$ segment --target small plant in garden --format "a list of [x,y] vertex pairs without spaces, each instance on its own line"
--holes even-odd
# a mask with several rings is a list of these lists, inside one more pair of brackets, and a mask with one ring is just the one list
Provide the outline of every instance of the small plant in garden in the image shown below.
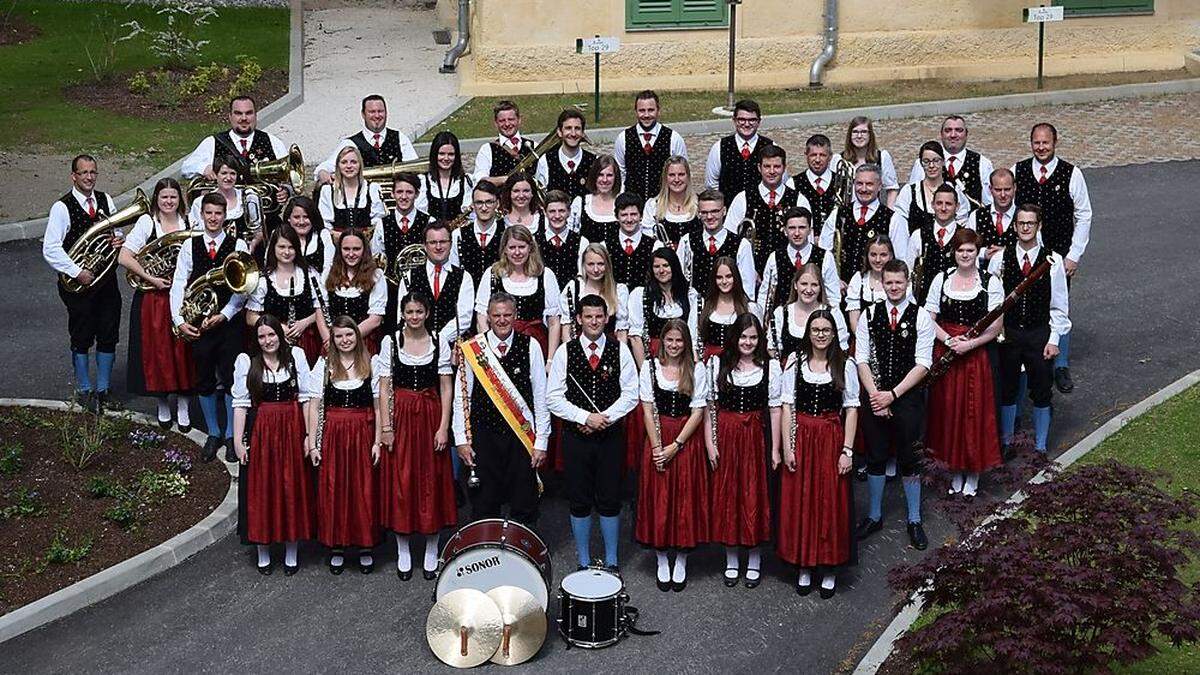
[[59,528],[55,533],[54,537],[46,551],[44,558],[48,563],[57,564],[66,564],[77,563],[90,553],[93,541],[89,538],[73,545],[68,539],[65,529]]
[[145,71],[138,71],[129,77],[126,84],[129,92],[136,95],[145,95],[151,91],[151,85],[148,77]]
[[84,49],[94,81],[98,83],[103,82],[113,71],[117,57],[117,45],[128,37],[123,38],[118,35],[120,27],[109,10],[101,10],[94,16],[92,28],[83,44]]
[[86,486],[87,491],[90,496],[95,499],[104,498],[117,498],[121,496],[125,490],[118,480],[112,476],[108,475],[97,475],[89,479]]
[[193,465],[191,460],[187,454],[175,448],[169,448],[164,451],[163,462],[167,467],[170,470],[180,474],[188,474],[191,470]]
[[105,416],[84,416],[81,424],[79,417],[63,416],[59,426],[60,446],[62,454],[69,465],[78,471],[82,471],[89,467],[98,457],[108,451],[108,443],[112,438],[114,423]]
[[145,428],[138,428],[129,432],[128,439],[135,448],[142,450],[160,448],[166,439],[166,436],[162,433]]
[[1074,470],[1026,489],[1026,500],[1009,516],[995,519],[958,546],[946,546],[916,565],[892,570],[889,581],[906,595],[922,589],[927,611],[938,617],[900,639],[893,657],[900,672],[1065,673],[1108,671],[1113,665],[1134,663],[1155,653],[1154,640],[1159,636],[1176,645],[1200,640],[1200,583],[1189,586],[1179,578],[1179,569],[1196,561],[1200,536],[1186,528],[1198,515],[1197,495],[1185,492],[1176,498],[1153,483],[1157,474],[1110,461]]
[[195,39],[196,31],[210,22],[218,13],[211,3],[203,0],[174,0],[160,8],[155,14],[165,19],[165,27],[154,29],[148,28],[136,20],[123,23],[122,27],[128,28],[131,32],[120,40],[128,40],[144,34],[150,37],[149,51],[162,60],[166,68],[177,69],[186,68],[198,58],[203,47],[208,44],[207,40]]
[[49,429],[55,426],[53,422],[45,417],[37,409],[22,407],[16,407],[11,409],[11,419],[27,429]]
[[[225,95],[212,96],[205,101],[205,110],[210,114],[217,114],[223,110],[231,98],[250,93],[262,78],[263,70],[256,58],[242,55],[238,55],[237,60],[239,70]],[[229,72],[227,68],[223,71],[224,78],[228,78]]]
[[38,492],[24,488],[18,488],[7,496],[13,503],[0,509],[0,516],[4,519],[10,519],[41,516],[45,513],[45,507],[40,501]]
[[188,479],[176,471],[164,471],[158,472],[146,469],[139,472],[137,479],[137,490],[143,501],[150,503],[158,503],[165,497],[181,497],[186,494],[189,484]]
[[24,460],[22,456],[23,450],[23,446],[18,442],[13,442],[0,447],[0,475],[10,476],[15,474],[23,468],[24,464]]
[[132,530],[136,525],[141,504],[133,493],[125,493],[118,501],[103,512],[103,517],[111,521],[126,531]]

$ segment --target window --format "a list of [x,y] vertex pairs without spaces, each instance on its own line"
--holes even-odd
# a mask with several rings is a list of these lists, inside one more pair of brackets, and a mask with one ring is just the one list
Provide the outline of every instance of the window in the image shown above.
[[1065,17],[1101,16],[1138,14],[1154,14],[1154,0],[1057,0],[1052,4],[1064,6]]
[[626,28],[630,30],[642,30],[680,28],[723,27],[728,25],[727,0],[626,0]]

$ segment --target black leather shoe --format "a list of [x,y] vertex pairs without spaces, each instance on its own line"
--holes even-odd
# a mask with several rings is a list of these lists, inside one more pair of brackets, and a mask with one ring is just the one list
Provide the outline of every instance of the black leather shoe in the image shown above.
[[103,412],[105,394],[101,392],[95,391],[90,393],[87,405],[88,411],[98,415]]
[[[756,578],[752,579],[747,578],[744,585],[748,589],[753,589],[759,586],[763,577],[760,572]],[[749,573],[750,570],[746,571]]]
[[401,581],[409,581],[412,577],[412,570],[401,570],[397,569],[397,573],[398,577]]
[[98,415],[106,411],[119,411],[124,408],[119,402],[110,398],[109,391],[96,391],[96,411]]
[[1065,394],[1073,392],[1074,386],[1070,373],[1069,368],[1064,367],[1054,369],[1054,379],[1055,385],[1059,392]]
[[285,576],[293,576],[298,572],[299,568],[298,564],[293,566],[285,565],[284,566],[284,572]]
[[373,558],[370,563],[363,563],[360,557],[359,564],[359,570],[361,574],[367,575],[372,573],[374,568],[374,563]]
[[671,589],[671,581],[664,581],[656,579],[656,585],[658,589],[662,592],[669,592]]
[[825,588],[823,585],[819,590],[819,595],[821,599],[827,600],[833,597],[836,593],[836,586],[833,588]]
[[806,596],[810,594],[813,587],[810,580],[810,584],[803,585],[797,584],[796,589],[797,595],[802,596]]
[[687,579],[679,582],[671,582],[671,590],[674,592],[682,592],[686,588],[687,584]]
[[238,463],[238,458],[235,450],[233,438],[227,438],[223,440],[224,450],[224,461],[228,463]]
[[170,430],[172,426],[172,421],[169,419],[165,420],[158,420],[158,424],[159,428],[165,431]]
[[875,520],[868,517],[863,519],[856,528],[856,538],[860,540],[864,539],[882,529],[882,524],[880,520]]
[[428,581],[431,581],[437,578],[437,574],[436,571],[422,570],[423,578]]
[[192,425],[188,424],[178,424],[178,431],[183,434],[188,434],[192,429]]
[[340,575],[344,570],[344,565],[335,565],[331,562],[329,565],[329,570],[331,574],[336,575]]
[[264,566],[258,566],[257,570],[261,575],[268,576],[272,574],[273,570],[273,565],[269,563]]
[[912,547],[918,550],[926,550],[928,543],[927,538],[921,523],[908,523],[907,530]]
[[215,436],[208,436],[208,437],[202,450],[201,457],[202,461],[206,463],[213,461],[216,457],[218,449],[222,446],[222,438]]
[[[723,575],[724,586],[731,588],[737,586],[739,581],[739,576],[734,568],[735,574],[732,578],[727,575]],[[731,567],[726,571],[730,571]]]

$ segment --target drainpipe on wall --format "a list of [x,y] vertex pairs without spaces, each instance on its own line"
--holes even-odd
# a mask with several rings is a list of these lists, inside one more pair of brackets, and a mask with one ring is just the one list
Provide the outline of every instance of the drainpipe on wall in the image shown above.
[[444,74],[456,72],[456,62],[467,49],[470,36],[470,21],[469,0],[458,0],[458,41],[447,52],[439,72]]
[[825,7],[825,13],[824,46],[821,52],[813,62],[810,68],[810,79],[809,88],[819,88],[823,86],[822,79],[824,69],[833,59],[837,53],[838,33],[838,26],[837,22],[838,4],[837,0],[826,0]]

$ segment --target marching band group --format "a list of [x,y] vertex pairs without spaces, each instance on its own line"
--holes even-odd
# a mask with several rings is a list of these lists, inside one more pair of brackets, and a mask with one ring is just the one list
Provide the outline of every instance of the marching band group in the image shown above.
[[[656,551],[659,589],[683,590],[689,553],[707,542],[725,547],[725,585],[758,586],[764,544],[798,570],[796,592],[833,596],[839,569],[855,560],[855,542],[883,528],[882,498],[890,471],[899,470],[911,546],[924,550],[920,484],[926,449],[953,473],[952,493],[973,497],[981,474],[1001,463],[1011,442],[1022,391],[1030,397],[1036,450],[1046,452],[1052,387],[1070,392],[1068,286],[1088,242],[1091,211],[1081,172],[1054,154],[1058,131],[1046,122],[1031,127],[1032,157],[1002,169],[968,147],[964,119],[947,116],[937,139],[919,147],[908,184],[898,184],[894,156],[879,146],[870,119],[851,119],[841,151],[822,133],[807,138],[803,170],[790,174],[786,150],[758,132],[762,110],[751,100],[734,107],[734,132],[711,146],[697,194],[684,138],[659,121],[659,98],[649,90],[635,95],[636,122],[617,138],[611,156],[584,151],[585,119],[577,110],[564,110],[549,141],[536,146],[521,134],[520,110],[508,100],[493,108],[498,136],[482,146],[469,176],[453,133],[438,133],[422,163],[405,134],[387,127],[387,106],[379,95],[363,99],[363,126],[318,166],[315,199],[263,174],[298,151],[256,127],[255,101],[241,96],[230,104],[230,129],[204,139],[182,165],[188,187],[162,178],[125,236],[111,199],[96,187],[97,160],[82,154],[71,163],[72,189],[52,206],[42,251],[61,280],[78,398],[98,409],[107,406],[122,303],[117,278],[74,252],[115,250],[135,291],[130,328],[129,391],[157,397],[160,425],[189,431],[191,398],[197,399],[208,436],[202,457],[241,463],[239,533],[257,547],[258,571],[272,573],[271,545],[283,543],[285,574],[297,571],[297,541],[314,539],[329,548],[329,571],[340,575],[351,555],[365,574],[386,531],[395,534],[399,578],[412,577],[414,536],[425,578],[435,576],[440,531],[457,525],[464,483],[474,519],[502,516],[534,524],[544,483],[566,496],[579,566],[592,565],[593,513],[598,517],[605,566],[617,568],[625,476],[637,476],[633,539]],[[852,523],[854,475],[866,483],[868,512]]]

